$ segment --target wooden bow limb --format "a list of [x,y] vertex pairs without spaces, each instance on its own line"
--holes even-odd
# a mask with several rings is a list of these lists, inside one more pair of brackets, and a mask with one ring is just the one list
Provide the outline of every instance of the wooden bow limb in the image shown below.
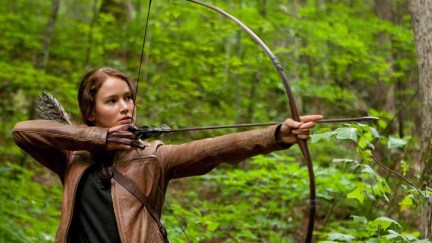
[[[208,8],[224,16],[233,21],[251,36],[262,49],[266,54],[269,58],[276,69],[283,83],[289,103],[289,106],[291,111],[292,119],[296,121],[300,121],[300,116],[297,107],[295,103],[294,97],[286,75],[284,72],[283,68],[278,59],[262,40],[249,28],[239,20],[230,14],[225,11],[210,4],[202,2],[195,0],[186,0],[188,1]],[[309,150],[307,144],[305,140],[299,140],[298,143],[304,157],[308,169],[310,189],[310,207],[308,227],[305,242],[312,242],[313,232],[314,228],[315,212],[315,202],[316,198],[315,179],[313,168],[312,161]]]

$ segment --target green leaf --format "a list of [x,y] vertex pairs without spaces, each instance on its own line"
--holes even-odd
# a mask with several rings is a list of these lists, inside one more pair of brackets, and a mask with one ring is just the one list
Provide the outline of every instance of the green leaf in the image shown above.
[[364,150],[358,149],[357,150],[363,161],[368,162],[370,162],[372,159],[372,151],[368,149]]
[[353,242],[351,241],[355,239],[355,237],[354,236],[340,233],[329,233],[328,235],[329,239],[338,241],[349,242]]
[[380,138],[380,134],[379,133],[374,127],[370,127],[370,131],[373,137],[374,138],[380,139],[378,138]]
[[396,148],[400,148],[404,147],[407,143],[407,142],[409,142],[404,139],[394,137],[390,136],[389,139],[388,144],[388,148],[391,149]]
[[369,174],[373,179],[378,181],[381,182],[382,180],[378,174],[368,165],[363,165],[363,169],[360,171],[363,173]]
[[334,131],[338,134],[336,136],[337,139],[346,140],[351,140],[355,142],[358,142],[358,138],[357,131],[359,131],[355,128],[339,128]]
[[315,134],[311,135],[311,143],[315,143],[322,139],[327,140],[325,141],[329,141],[331,137],[335,135],[336,134],[338,133],[331,131],[333,132],[328,132],[317,134]]
[[409,195],[405,196],[401,202],[399,202],[400,207],[400,211],[402,212],[407,210],[411,208],[413,206],[413,202],[412,195]]
[[407,172],[408,172],[410,167],[408,163],[406,163],[403,159],[400,163],[401,168],[402,172],[402,175],[405,176]]
[[384,237],[388,240],[392,240],[393,238],[393,240],[397,238],[401,238],[404,239],[404,237],[402,235],[395,231],[391,230],[389,230],[389,233],[391,233],[387,235]]
[[365,185],[366,184],[362,183],[353,191],[347,194],[347,198],[351,198],[356,199],[362,204],[363,204],[365,198],[364,191]]
[[215,231],[218,228],[219,224],[218,222],[209,221],[205,221],[206,227],[207,225],[207,230],[211,232]]
[[399,228],[403,228],[402,227],[399,223],[392,219],[385,217],[380,217],[371,222],[373,226],[378,226],[385,230],[393,224],[397,225]]
[[362,216],[358,216],[352,215],[350,216],[352,217],[354,222],[361,222],[361,223],[366,225],[368,222],[367,218]]
[[343,162],[344,163],[344,167],[346,167],[347,164],[349,164],[351,169],[354,169],[361,165],[360,164],[359,162],[351,159],[333,159],[332,162],[335,163],[339,163]]

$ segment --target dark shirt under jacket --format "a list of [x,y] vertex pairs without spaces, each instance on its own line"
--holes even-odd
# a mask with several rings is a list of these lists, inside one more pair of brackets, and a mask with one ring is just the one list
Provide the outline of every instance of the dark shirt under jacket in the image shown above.
[[93,156],[95,163],[84,174],[81,180],[77,191],[75,208],[70,236],[71,242],[88,242],[95,243],[99,242],[108,243],[108,242],[113,243],[121,242],[116,222],[111,194],[111,185],[109,179],[105,180],[100,177],[102,168],[102,164],[111,165],[113,160],[113,154],[104,153]]

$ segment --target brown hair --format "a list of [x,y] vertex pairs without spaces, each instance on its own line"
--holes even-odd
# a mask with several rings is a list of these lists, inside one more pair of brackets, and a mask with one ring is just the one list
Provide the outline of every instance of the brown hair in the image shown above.
[[82,117],[82,122],[89,126],[95,126],[95,121],[90,120],[95,108],[95,98],[97,93],[105,80],[111,77],[117,78],[125,81],[130,88],[133,101],[135,102],[135,98],[136,90],[134,86],[127,76],[119,71],[112,68],[106,67],[102,67],[89,72],[83,77],[79,87],[78,94],[78,101],[80,110]]

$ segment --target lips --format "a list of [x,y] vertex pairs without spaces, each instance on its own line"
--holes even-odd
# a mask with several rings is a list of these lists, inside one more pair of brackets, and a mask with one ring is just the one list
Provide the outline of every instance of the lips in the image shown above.
[[128,116],[122,118],[118,121],[122,124],[130,124],[132,121],[132,117]]

